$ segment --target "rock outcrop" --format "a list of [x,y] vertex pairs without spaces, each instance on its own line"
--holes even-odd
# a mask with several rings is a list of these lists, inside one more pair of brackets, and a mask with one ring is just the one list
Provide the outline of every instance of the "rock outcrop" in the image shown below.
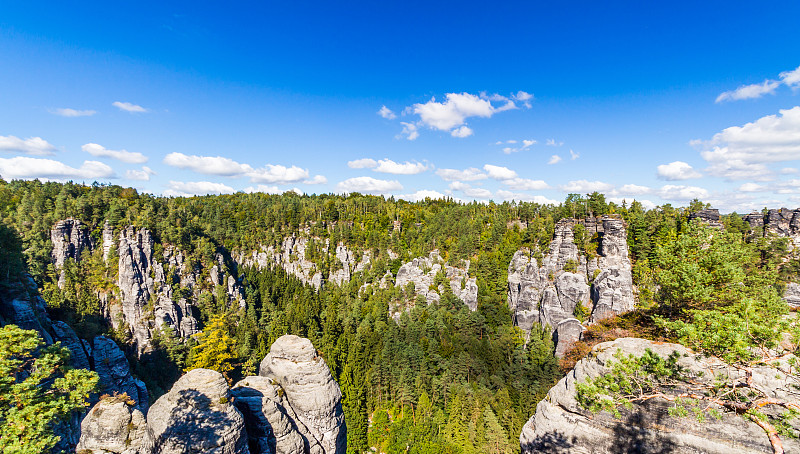
[[96,336],[93,340],[90,353],[94,371],[98,374],[101,394],[127,394],[134,402],[134,407],[146,413],[149,405],[149,396],[145,384],[131,375],[129,364],[124,354],[114,341],[104,336]]
[[[399,267],[395,281],[395,286],[404,290],[409,284],[413,284],[415,295],[424,297],[428,303],[438,302],[442,293],[448,288],[454,295],[460,299],[473,311],[477,309],[477,287],[476,278],[470,278],[468,274],[470,262],[465,260],[464,268],[453,267],[446,263],[439,254],[438,250],[434,250],[426,257],[419,257],[403,264]],[[441,272],[444,276],[444,281],[436,285],[436,278]]]
[[[732,368],[714,359],[703,357],[677,344],[660,343],[634,338],[623,338],[599,344],[547,393],[547,397],[537,405],[536,414],[524,425],[520,438],[522,453],[564,453],[593,454],[621,452],[685,453],[754,453],[773,452],[765,431],[745,418],[712,405],[711,409],[719,410],[720,418],[708,417],[701,423],[693,416],[684,417],[670,416],[668,410],[674,403],[657,398],[634,404],[631,409],[620,409],[622,419],[617,419],[607,411],[593,414],[580,407],[576,399],[576,384],[608,372],[607,365],[617,350],[640,357],[648,348],[662,357],[668,357],[674,350],[682,355],[678,362],[692,378],[693,384],[686,383],[686,387],[712,383],[721,374],[746,379],[744,371]],[[777,368],[762,366],[753,368],[752,380],[768,393],[767,398],[786,399],[796,395],[796,388],[800,383],[796,378]],[[800,452],[800,442],[785,437],[783,441],[786,452]],[[676,394],[685,390],[675,389]]]
[[[744,220],[750,225],[751,230],[754,234],[766,236],[773,235],[780,237],[788,237],[790,241],[790,251],[796,259],[800,254],[800,209],[791,210],[787,208],[771,209],[764,214],[756,212],[744,216]],[[786,302],[794,307],[800,307],[800,276],[794,277],[795,282],[789,282],[785,290],[783,297]]]
[[81,423],[81,437],[75,451],[82,454],[141,454],[146,431],[146,421],[142,412],[127,402],[126,396],[116,396],[102,399],[91,409]]
[[240,454],[249,453],[244,418],[231,402],[230,390],[224,378],[220,373],[206,369],[194,369],[179,379],[168,393],[160,397],[151,407],[147,414],[146,434],[142,450],[147,453],[174,454],[181,454],[193,452],[215,454]]
[[346,449],[346,429],[341,403],[341,392],[323,359],[318,355],[311,342],[307,339],[292,335],[284,335],[274,342],[269,353],[261,363],[259,375],[271,379],[284,390],[286,401],[296,415],[296,426],[304,426],[307,430],[307,440],[310,446],[317,444],[321,447],[320,454],[344,453]]
[[724,225],[720,221],[719,209],[712,209],[708,208],[710,209],[705,209],[689,214],[688,219],[690,222],[696,219],[712,227],[719,229],[724,229]]
[[46,302],[37,293],[36,284],[30,276],[25,276],[22,281],[12,284],[6,291],[0,292],[0,325],[13,324],[23,329],[37,331],[48,345],[53,343],[53,339],[48,329],[51,322],[46,311]]
[[[603,216],[599,224],[593,217],[581,222],[573,219],[562,219],[555,226],[554,237],[545,255],[526,249],[515,252],[508,269],[508,304],[515,324],[528,333],[535,324],[546,326],[555,334],[560,323],[572,319],[555,337],[557,354],[562,355],[574,341],[579,338],[580,322],[575,317],[578,312],[589,314],[585,322],[590,323],[621,313],[633,310],[635,302],[630,261],[628,257],[627,236],[623,220],[615,216]],[[596,257],[588,257],[580,251],[575,243],[574,228],[579,223],[584,226],[585,236],[597,235],[599,245]]]
[[71,218],[59,221],[52,227],[50,236],[53,245],[52,258],[56,268],[57,269],[61,268],[66,260],[70,258],[76,261],[80,261],[81,254],[87,249],[91,251],[93,248],[93,243],[89,234],[89,227],[79,220]]

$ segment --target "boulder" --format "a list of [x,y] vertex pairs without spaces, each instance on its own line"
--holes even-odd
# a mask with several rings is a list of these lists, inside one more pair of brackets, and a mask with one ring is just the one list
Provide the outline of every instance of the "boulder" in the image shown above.
[[147,427],[144,445],[146,452],[164,454],[204,453],[211,454],[240,454],[249,453],[243,416],[230,401],[230,391],[225,379],[220,373],[206,369],[194,369],[179,379],[168,393],[160,397],[151,407],[147,414]]
[[125,396],[103,398],[91,409],[81,423],[81,436],[75,451],[82,454],[103,454],[107,453],[122,454],[138,454],[142,451],[146,429],[146,422],[143,413],[126,401]]
[[342,396],[338,385],[334,380],[325,362],[316,352],[310,340],[292,335],[286,335],[277,339],[272,345],[269,353],[261,363],[259,375],[273,379],[284,390],[287,401],[297,416],[297,421],[308,429],[309,434],[322,448],[322,454],[346,453],[346,428],[341,403]]
[[[576,397],[576,384],[609,372],[607,366],[617,351],[640,356],[648,349],[665,358],[676,350],[682,357],[677,362],[691,378],[692,383],[686,383],[687,388],[701,384],[712,384],[721,373],[732,377],[746,379],[743,371],[729,367],[717,360],[698,355],[680,345],[633,338],[623,338],[599,344],[547,393],[547,397],[537,405],[536,412],[524,426],[520,438],[522,453],[566,453],[589,454],[632,452],[645,453],[754,453],[773,452],[765,431],[743,417],[716,407],[721,418],[707,417],[701,422],[693,416],[683,417],[671,416],[668,409],[674,404],[658,397],[634,404],[629,410],[622,407],[620,420],[607,412],[593,414],[579,406]],[[752,380],[768,393],[769,398],[793,399],[795,386],[800,385],[800,380],[774,367],[762,366],[753,369]],[[800,442],[783,436],[785,452],[800,452]],[[677,388],[676,394],[687,390]]]

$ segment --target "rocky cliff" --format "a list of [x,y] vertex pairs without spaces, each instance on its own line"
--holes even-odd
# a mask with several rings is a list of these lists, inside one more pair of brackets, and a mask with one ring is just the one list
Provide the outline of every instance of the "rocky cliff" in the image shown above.
[[[720,418],[706,417],[700,422],[693,414],[685,417],[671,416],[669,410],[675,404],[660,397],[634,404],[631,409],[621,409],[621,418],[616,418],[606,411],[594,414],[580,407],[576,399],[576,384],[608,372],[607,365],[617,350],[640,357],[648,349],[665,358],[676,350],[681,356],[678,363],[693,380],[685,388],[710,385],[720,376],[740,377],[742,381],[747,379],[744,371],[727,366],[717,360],[700,356],[680,345],[654,342],[633,338],[623,338],[599,344],[549,391],[546,398],[537,405],[536,414],[524,425],[520,438],[522,453],[566,453],[589,454],[633,452],[644,453],[757,453],[772,452],[770,441],[762,428],[747,419],[711,403],[709,408],[717,411]],[[771,398],[795,400],[800,383],[795,376],[778,367],[760,366],[753,369],[751,380]],[[800,442],[784,436],[785,452],[800,452]],[[673,398],[686,389],[675,388]],[[798,430],[797,422],[793,422],[792,430]]]
[[[556,353],[562,355],[579,336],[584,327],[575,314],[589,314],[584,323],[590,323],[633,309],[635,302],[625,225],[621,218],[613,216],[604,216],[599,223],[592,218],[580,222],[574,219],[562,219],[556,224],[553,239],[545,253],[523,249],[515,253],[508,267],[508,302],[515,324],[528,333],[536,323],[550,328],[556,342]],[[580,251],[575,242],[574,228],[579,223],[584,226],[585,234],[590,237],[597,235],[598,247],[596,256],[588,256]]]
[[[791,210],[787,208],[771,209],[764,213],[755,212],[747,215],[743,218],[750,226],[754,234],[766,236],[772,235],[780,237],[789,237],[791,254],[796,258],[800,258],[800,209]],[[789,282],[785,290],[783,297],[785,301],[793,307],[800,307],[800,283],[794,282]]]
[[207,369],[194,369],[178,380],[169,392],[157,400],[147,412],[146,422],[142,412],[124,397],[105,398],[95,405],[83,421],[79,449],[82,454],[116,453],[135,454],[171,454],[201,452],[225,454],[343,454],[346,450],[346,431],[341,405],[341,393],[323,360],[319,357],[310,341],[296,336],[283,336],[276,341],[262,362],[260,376],[245,378],[230,389],[223,375]]
[[[57,270],[62,268],[67,259],[72,259],[79,262],[84,250],[93,250],[93,243],[89,234],[88,226],[79,220],[71,218],[59,221],[52,227],[50,237],[53,245],[52,256],[53,262]],[[63,287],[64,283],[64,276],[62,271],[58,283],[59,287]]]
[[[459,298],[473,311],[477,309],[477,294],[478,290],[476,278],[470,278],[468,274],[470,262],[465,260],[463,268],[451,266],[442,259],[438,250],[434,250],[426,257],[419,257],[401,265],[395,278],[395,286],[402,289],[408,288],[409,283],[413,285],[415,295],[424,297],[428,303],[438,302],[443,292],[449,289],[453,294]],[[445,278],[437,284],[437,275],[441,275]],[[400,314],[396,311],[395,316]]]

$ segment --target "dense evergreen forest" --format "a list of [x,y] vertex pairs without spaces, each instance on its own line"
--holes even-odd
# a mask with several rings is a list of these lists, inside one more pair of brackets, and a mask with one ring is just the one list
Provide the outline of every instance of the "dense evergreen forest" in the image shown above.
[[[522,247],[546,251],[558,219],[617,214],[625,220],[639,307],[646,311],[660,302],[654,278],[664,252],[691,228],[688,215],[707,206],[696,200],[683,209],[665,205],[648,211],[637,201],[628,206],[607,203],[602,194],[571,194],[558,206],[521,202],[463,204],[450,200],[427,200],[416,203],[367,195],[238,194],[187,198],[158,197],[111,185],[0,180],[0,275],[5,286],[26,272],[37,282],[52,318],[69,322],[86,339],[103,332],[124,346],[129,339],[123,330],[114,330],[102,316],[100,293],[114,291],[116,263],[104,260],[99,247],[78,262],[65,263],[63,288],[56,285],[59,275],[52,264],[50,230],[55,222],[68,218],[80,219],[91,229],[90,236],[99,245],[105,221],[120,230],[132,225],[152,231],[158,249],[171,245],[184,252],[190,265],[207,270],[221,252],[229,262],[233,254],[280,243],[286,236],[302,235],[372,253],[373,266],[341,286],[326,285],[319,291],[278,267],[230,267],[230,271],[244,287],[246,305],[233,305],[206,282],[193,294],[174,282],[175,294],[196,299],[204,333],[185,342],[165,328],[141,361],[131,352],[131,362],[136,375],[147,383],[153,400],[166,391],[185,369],[214,366],[232,379],[255,373],[273,340],[288,333],[309,338],[324,357],[341,388],[348,432],[348,451],[360,453],[373,446],[384,452],[519,453],[519,433],[537,403],[563,373],[548,332],[534,330],[527,341],[523,332],[513,325],[507,302],[507,268],[512,255]],[[436,248],[448,262],[470,261],[469,273],[478,283],[478,309],[472,312],[454,294],[445,292],[437,303],[428,304],[422,299],[394,319],[389,309],[391,302],[414,299],[413,293],[404,288],[365,286],[414,257],[424,256]],[[734,213],[721,218],[729,235],[761,254],[753,265],[772,268],[786,276],[797,275],[800,262],[789,258],[786,239],[768,240],[752,235],[742,217]],[[326,277],[337,267],[332,251],[311,245],[306,253]],[[591,253],[593,238],[583,238],[578,229],[575,242]],[[627,320],[630,329],[639,322]]]

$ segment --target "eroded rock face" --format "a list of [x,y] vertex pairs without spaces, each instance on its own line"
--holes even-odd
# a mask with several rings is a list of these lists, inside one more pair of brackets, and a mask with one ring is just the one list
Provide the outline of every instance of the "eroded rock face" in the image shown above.
[[292,335],[286,335],[277,339],[260,365],[259,375],[274,380],[283,390],[288,404],[296,414],[297,426],[304,425],[308,432],[309,445],[319,444],[322,454],[342,453],[346,452],[346,429],[341,403],[341,392],[323,359],[317,355],[312,343],[307,339]]
[[138,454],[142,452],[146,428],[145,417],[141,411],[125,402],[123,398],[112,398],[102,399],[91,409],[81,423],[81,437],[75,451],[82,454],[104,454],[108,453],[121,454]]
[[[790,248],[796,258],[800,251],[800,209],[790,210],[786,208],[768,210],[766,214],[755,212],[747,215],[743,218],[750,225],[752,232],[766,236],[771,235],[782,237],[788,237],[790,240]],[[800,306],[800,285],[796,282],[800,281],[800,275],[793,278],[794,282],[789,282],[785,290],[783,298],[789,304],[795,307]],[[763,227],[763,232],[759,229]]]
[[690,221],[697,219],[706,224],[712,227],[720,229],[724,229],[724,225],[720,221],[719,209],[704,209],[693,213],[689,214],[688,219]]
[[792,282],[789,282],[786,287],[783,298],[789,305],[796,308],[800,306],[800,284]]
[[124,321],[132,332],[134,342],[140,352],[144,350],[149,344],[151,336],[147,324],[144,319],[146,306],[151,296],[154,292],[154,280],[151,275],[154,241],[148,229],[136,229],[130,227],[120,234],[118,249],[119,256],[118,275],[118,286],[121,292],[122,310]]
[[[630,410],[621,409],[622,419],[616,419],[608,412],[593,414],[581,408],[576,400],[576,384],[608,372],[606,367],[616,351],[641,356],[647,348],[665,358],[676,350],[683,356],[678,362],[697,383],[712,383],[715,374],[728,374],[745,379],[744,372],[727,366],[717,360],[703,357],[677,344],[660,343],[634,338],[622,338],[614,341],[598,344],[587,357],[580,361],[571,372],[557,383],[537,406],[536,413],[524,426],[520,438],[522,453],[577,453],[658,452],[716,453],[723,454],[772,452],[769,440],[761,428],[740,416],[719,409],[722,419],[708,417],[701,424],[693,417],[671,417],[667,410],[672,404],[662,399],[653,399],[637,404]],[[790,399],[798,380],[775,368],[763,366],[753,369],[753,380],[773,398]],[[785,452],[800,452],[800,443],[784,437]]]
[[67,347],[70,351],[71,355],[70,360],[74,368],[78,368],[91,370],[90,361],[83,344],[69,325],[61,321],[56,321],[51,324],[54,334],[54,341],[61,342],[62,347]]
[[[416,258],[409,262],[402,264],[397,273],[394,286],[405,289],[411,283],[414,287],[414,294],[425,297],[428,303],[439,301],[441,293],[445,291],[445,285],[473,311],[477,309],[477,287],[476,278],[468,277],[469,261],[465,261],[465,267],[461,268],[450,266],[440,256],[438,250],[434,250],[426,257]],[[444,283],[436,285],[436,277],[441,271],[446,278]]]
[[148,453],[173,454],[196,453],[231,454],[240,454],[249,453],[243,416],[230,401],[230,391],[224,377],[220,373],[206,369],[194,369],[179,379],[168,393],[160,397],[151,407],[147,414],[147,428],[143,450]]
[[[583,329],[575,324],[576,309],[580,304],[584,308],[582,312],[591,314],[587,322],[591,323],[614,315],[632,310],[635,302],[630,261],[628,257],[627,235],[624,223],[621,218],[613,216],[603,216],[598,223],[594,217],[581,221],[588,236],[597,234],[599,238],[598,256],[590,259],[581,253],[574,241],[574,229],[578,221],[571,219],[562,219],[555,226],[554,236],[546,253],[538,261],[536,252],[525,249],[515,252],[508,269],[508,302],[515,324],[528,333],[535,324],[549,327],[556,341],[556,354],[561,355],[580,337],[574,334]],[[569,324],[569,336],[564,331],[560,336],[555,332],[560,323],[569,319],[575,320]],[[593,276],[594,280],[590,286],[589,276]]]
[[129,364],[124,354],[114,341],[104,336],[96,336],[92,343],[91,356],[94,370],[98,375],[101,394],[126,394],[135,402],[133,406],[143,412],[147,412],[149,401],[149,396],[145,384],[131,375]]
[[80,261],[81,254],[86,249],[91,250],[93,246],[89,233],[88,227],[82,221],[71,218],[59,221],[51,228],[51,240],[53,244],[52,258],[57,269],[62,267],[67,258],[71,258],[76,261]]

